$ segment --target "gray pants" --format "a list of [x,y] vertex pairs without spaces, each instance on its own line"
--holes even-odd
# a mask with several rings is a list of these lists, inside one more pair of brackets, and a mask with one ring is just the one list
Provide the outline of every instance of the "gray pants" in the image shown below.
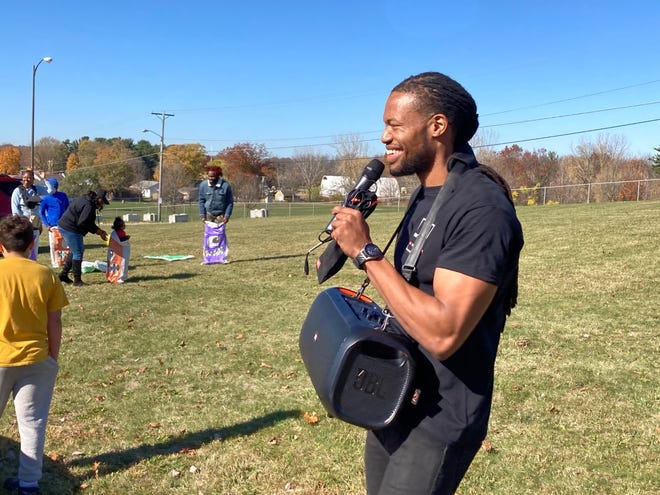
[[11,393],[13,397],[19,431],[21,448],[19,460],[18,478],[24,481],[32,482],[41,480],[47,420],[55,382],[59,367],[57,362],[49,356],[45,361],[34,364],[12,367],[0,367],[0,416],[2,415]]

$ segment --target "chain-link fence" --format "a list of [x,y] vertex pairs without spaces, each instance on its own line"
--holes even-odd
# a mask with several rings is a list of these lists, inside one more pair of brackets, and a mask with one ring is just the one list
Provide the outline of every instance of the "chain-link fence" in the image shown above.
[[[517,188],[512,190],[516,206],[588,203],[624,201],[639,201],[660,200],[660,179],[635,180],[552,186],[541,186],[526,188]],[[313,216],[317,215],[330,216],[335,202],[237,202],[234,206],[233,218]],[[115,216],[120,216],[130,222],[157,222],[158,204],[147,202],[127,202],[113,202],[103,210],[101,220],[105,223],[111,223]],[[177,215],[179,220],[196,221],[200,218],[196,201],[173,205],[161,205],[162,222],[174,221],[173,215]],[[405,209],[408,198],[379,198],[379,202],[383,206]]]

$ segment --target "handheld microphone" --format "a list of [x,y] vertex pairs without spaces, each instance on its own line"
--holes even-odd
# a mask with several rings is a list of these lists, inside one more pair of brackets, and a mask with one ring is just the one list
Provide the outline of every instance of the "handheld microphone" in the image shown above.
[[[372,186],[380,177],[384,170],[384,165],[379,159],[374,159],[368,163],[364,169],[360,178],[353,188],[348,194],[342,206],[362,210],[360,207],[361,199],[357,197],[361,192],[368,191]],[[329,234],[333,231],[332,223],[336,217],[333,216],[323,232]],[[363,211],[366,217],[367,212]]]

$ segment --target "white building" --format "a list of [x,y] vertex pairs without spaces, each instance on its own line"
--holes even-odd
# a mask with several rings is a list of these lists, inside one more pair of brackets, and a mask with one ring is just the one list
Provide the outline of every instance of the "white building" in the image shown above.
[[[341,196],[345,196],[354,185],[349,178],[342,176],[327,175],[322,178],[319,193],[322,197]],[[380,198],[400,198],[401,194],[400,188],[397,180],[392,177],[381,177],[376,183],[376,195]]]
[[158,183],[159,182],[155,181],[144,180],[130,186],[130,189],[139,191],[141,196],[145,199],[153,199],[157,198],[158,194]]

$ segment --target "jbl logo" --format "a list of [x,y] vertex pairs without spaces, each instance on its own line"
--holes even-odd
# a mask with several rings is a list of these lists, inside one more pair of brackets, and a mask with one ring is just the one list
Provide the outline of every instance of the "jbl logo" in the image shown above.
[[353,385],[354,388],[363,392],[369,395],[372,395],[385,400],[385,396],[382,393],[381,388],[383,384],[383,378],[376,373],[368,371],[362,368],[358,368],[356,376]]

